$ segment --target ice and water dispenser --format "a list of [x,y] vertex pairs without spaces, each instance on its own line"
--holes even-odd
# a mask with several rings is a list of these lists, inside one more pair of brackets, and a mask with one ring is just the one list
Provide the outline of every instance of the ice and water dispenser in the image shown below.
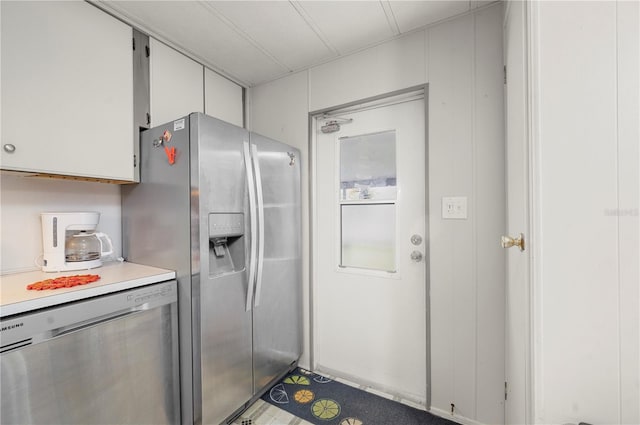
[[244,213],[209,213],[209,272],[211,276],[215,276],[244,270],[245,266],[245,246],[244,223]]

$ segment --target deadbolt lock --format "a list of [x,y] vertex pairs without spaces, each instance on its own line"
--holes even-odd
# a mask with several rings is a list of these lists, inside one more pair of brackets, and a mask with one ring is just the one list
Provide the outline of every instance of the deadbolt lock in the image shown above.
[[411,260],[415,262],[421,262],[423,258],[423,254],[419,251],[416,250],[411,253]]

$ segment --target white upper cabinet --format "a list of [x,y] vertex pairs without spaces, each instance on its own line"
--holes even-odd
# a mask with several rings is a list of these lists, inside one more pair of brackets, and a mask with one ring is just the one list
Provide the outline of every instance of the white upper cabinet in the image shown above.
[[206,114],[228,122],[243,128],[243,92],[242,87],[210,70],[205,67],[205,77],[204,81],[205,91],[205,112]]
[[153,127],[189,114],[193,112],[204,112],[204,88],[203,77],[204,67],[186,56],[154,39],[150,39],[150,49],[151,123]]
[[135,181],[134,164],[133,114],[132,28],[85,2],[1,2],[1,40],[2,146],[0,163],[1,169],[124,181]]

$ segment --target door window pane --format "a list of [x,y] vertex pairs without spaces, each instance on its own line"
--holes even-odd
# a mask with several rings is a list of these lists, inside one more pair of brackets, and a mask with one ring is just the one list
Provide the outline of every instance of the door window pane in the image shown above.
[[341,206],[341,266],[390,271],[396,271],[395,258],[395,238],[396,208],[395,204],[346,204]]
[[385,132],[340,138],[340,188],[341,194],[340,199],[344,201],[367,200],[396,200],[396,167],[395,130]]

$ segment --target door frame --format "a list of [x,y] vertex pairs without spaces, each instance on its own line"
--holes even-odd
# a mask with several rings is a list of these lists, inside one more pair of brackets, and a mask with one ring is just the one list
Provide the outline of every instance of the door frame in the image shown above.
[[526,399],[529,403],[529,409],[524,414],[530,425],[535,423],[537,391],[536,384],[537,364],[540,358],[538,351],[541,347],[536,342],[540,329],[538,325],[541,317],[537,312],[542,311],[540,307],[542,286],[540,277],[541,273],[541,264],[537,261],[541,256],[541,245],[537,242],[541,241],[539,189],[540,191],[541,171],[539,160],[540,155],[539,86],[539,71],[538,67],[539,59],[539,11],[540,5],[536,2],[527,1],[525,5],[524,34],[527,48],[526,61],[527,98],[526,102],[527,112],[527,136],[525,153],[528,157],[528,173],[525,177],[528,184],[528,212],[527,222],[529,234],[529,245],[531,249],[528,256],[528,270],[527,283],[529,287],[529,299],[525,300],[528,307],[528,328],[530,332],[527,339],[528,346],[527,355],[528,366],[525,372],[528,385],[525,389],[526,393]]
[[425,317],[426,325],[426,354],[425,359],[426,365],[426,407],[428,412],[431,406],[431,372],[430,297],[430,259],[429,206],[429,174],[428,170],[429,156],[429,146],[428,131],[429,127],[428,96],[428,83],[426,83],[374,96],[356,100],[342,104],[308,112],[309,142],[308,146],[309,192],[309,330],[309,363],[312,370],[317,366],[316,355],[316,342],[314,335],[317,329],[317,322],[315,318],[315,299],[317,280],[316,259],[317,253],[315,248],[317,231],[316,196],[317,169],[316,164],[316,154],[318,122],[327,114],[347,110],[354,112],[361,110],[369,106],[383,107],[393,104],[392,98],[417,92],[421,92],[424,104],[425,170],[425,238],[424,254],[426,259],[425,264],[425,301],[426,313]]
[[[524,304],[524,326],[526,334],[524,338],[525,368],[520,373],[525,384],[524,388],[514,388],[509,385],[509,392],[522,391],[525,403],[523,415],[526,424],[535,424],[535,403],[537,390],[535,383],[539,346],[536,342],[538,331],[537,321],[540,315],[535,313],[540,311],[540,265],[537,259],[541,257],[539,244],[541,233],[539,223],[539,195],[541,171],[538,158],[540,149],[538,112],[539,106],[537,94],[539,90],[537,83],[538,72],[537,63],[539,45],[538,32],[538,11],[539,5],[535,2],[526,1],[523,5],[523,26],[522,31],[525,49],[524,56],[525,85],[524,114],[525,137],[523,154],[528,168],[522,172],[527,189],[525,227],[522,231],[526,241],[526,272],[522,284],[526,285]],[[505,2],[503,13],[503,31],[506,27],[512,0]],[[505,366],[508,365],[508,345],[510,341],[505,333]],[[507,371],[505,367],[505,398],[507,394]],[[505,149],[509,148],[509,138],[505,137]],[[505,399],[505,422],[507,418],[506,407],[509,399]],[[505,130],[507,125],[507,111],[505,107]],[[507,163],[505,178],[509,179]],[[505,80],[509,72],[505,67]],[[509,209],[508,196],[505,208]]]

